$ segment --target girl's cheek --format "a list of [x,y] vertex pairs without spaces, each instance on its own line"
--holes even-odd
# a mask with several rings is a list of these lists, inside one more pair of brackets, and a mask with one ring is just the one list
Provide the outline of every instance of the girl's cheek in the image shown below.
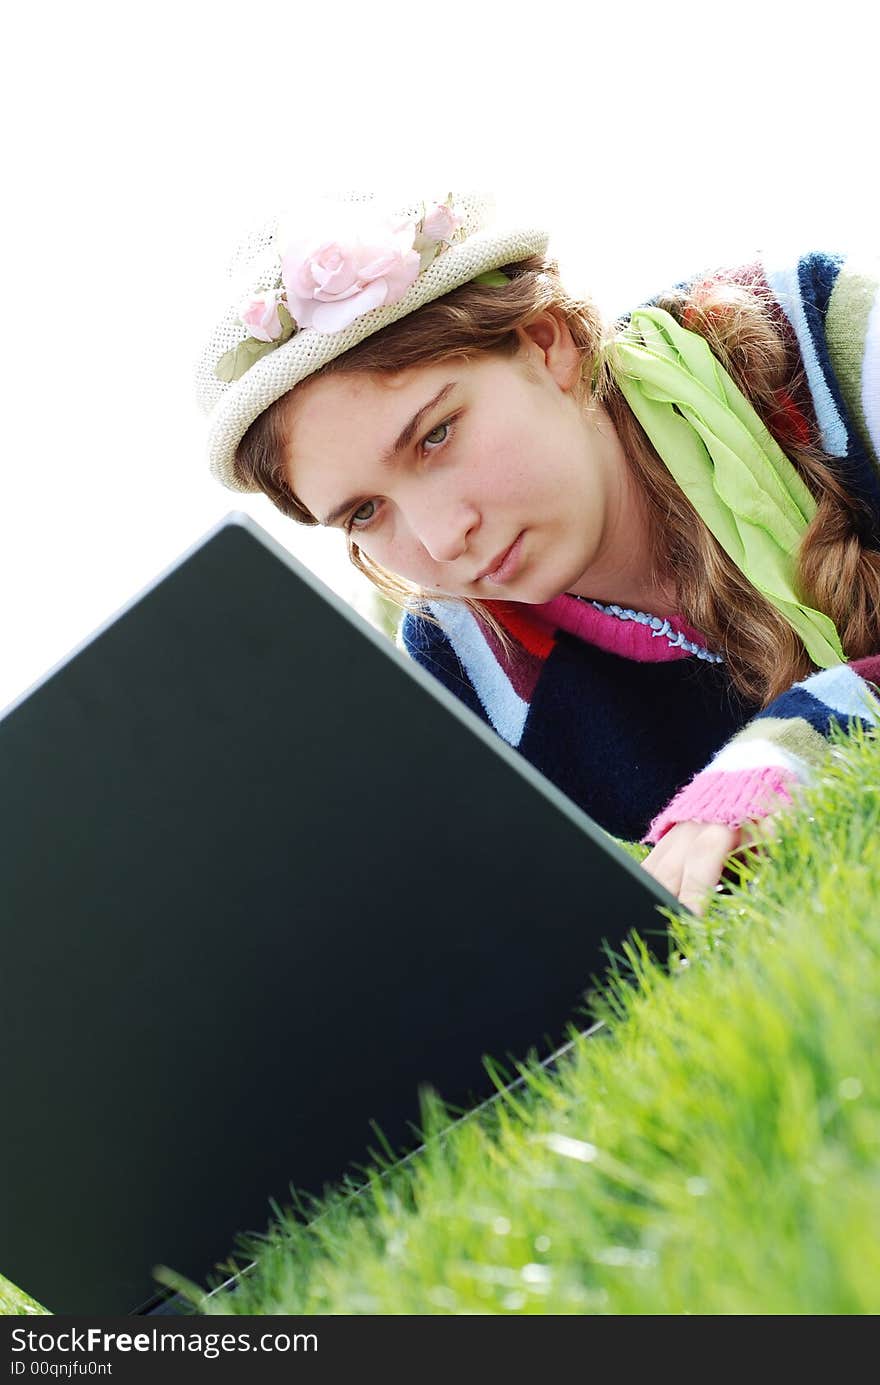
[[498,435],[488,436],[478,441],[476,455],[482,478],[486,486],[491,487],[497,497],[499,485],[503,494],[510,495],[520,488],[526,470],[522,436],[512,429],[499,439]]
[[402,542],[398,536],[396,541],[383,542],[376,545],[376,550],[367,554],[372,559],[393,572],[409,580],[419,582],[425,577],[428,564],[424,551],[411,539]]

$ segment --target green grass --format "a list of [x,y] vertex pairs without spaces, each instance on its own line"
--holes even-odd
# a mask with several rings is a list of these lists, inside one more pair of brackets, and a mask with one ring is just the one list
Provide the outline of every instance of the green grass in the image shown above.
[[32,1299],[0,1275],[0,1315],[13,1315],[44,1314],[46,1311]]
[[826,772],[797,809],[778,817],[779,838],[742,867],[742,885],[715,898],[701,921],[670,915],[672,944],[669,962],[652,962],[636,939],[593,1003],[604,1029],[577,1043],[555,1072],[526,1064],[522,1086],[450,1129],[439,1098],[425,1094],[425,1149],[397,1169],[377,1158],[365,1191],[354,1197],[345,1185],[276,1218],[265,1238],[243,1240],[226,1270],[257,1260],[233,1293],[188,1289],[194,1310],[210,1313],[305,1314],[549,1313],[554,1314],[872,1314],[880,1310],[880,1072],[875,1058],[880,1032],[880,741],[856,730],[849,739],[836,732]]
[[436,1099],[425,1104],[425,1152],[354,1198],[338,1190],[305,1211],[312,1224],[284,1214],[262,1242],[243,1242],[238,1264],[258,1258],[237,1289],[201,1302],[202,1311],[228,1313],[865,1314],[880,1311],[880,949],[880,742],[857,732],[848,740],[836,734],[827,771],[796,811],[779,818],[779,839],[749,862],[733,895],[718,895],[702,920],[673,922],[674,949],[668,966],[652,963],[637,945],[630,951],[631,975],[611,976],[596,1011],[607,1023],[600,1035],[580,1042],[556,1074],[529,1066],[523,1089],[441,1136],[444,1114]]

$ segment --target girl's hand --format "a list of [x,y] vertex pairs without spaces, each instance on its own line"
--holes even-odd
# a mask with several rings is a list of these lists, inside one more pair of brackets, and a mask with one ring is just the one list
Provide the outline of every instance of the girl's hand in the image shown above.
[[770,820],[774,815],[770,814],[760,820],[749,822],[740,827],[731,828],[723,824],[692,821],[678,823],[668,831],[641,863],[642,867],[697,916],[702,914],[709,896],[720,881],[727,858],[739,848],[745,850],[775,836],[775,830]]

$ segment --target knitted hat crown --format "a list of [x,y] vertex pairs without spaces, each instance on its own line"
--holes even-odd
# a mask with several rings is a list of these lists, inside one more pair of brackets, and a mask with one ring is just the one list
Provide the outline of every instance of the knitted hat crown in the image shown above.
[[197,400],[209,419],[208,452],[210,470],[226,487],[239,492],[258,488],[240,481],[234,471],[235,451],[252,421],[304,378],[375,332],[463,284],[506,265],[547,250],[546,231],[498,220],[490,196],[450,193],[445,199],[394,206],[368,193],[321,199],[271,218],[239,244],[228,271],[227,307],[195,367]]

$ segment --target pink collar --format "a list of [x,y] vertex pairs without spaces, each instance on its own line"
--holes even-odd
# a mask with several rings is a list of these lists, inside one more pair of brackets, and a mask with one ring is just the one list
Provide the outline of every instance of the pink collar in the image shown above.
[[652,617],[645,623],[608,611],[599,610],[590,603],[568,594],[563,594],[547,602],[529,608],[539,619],[556,628],[561,628],[591,644],[625,658],[642,662],[664,662],[692,656],[694,651],[682,645],[681,639],[704,650],[706,640],[696,629],[676,615],[668,619]]

